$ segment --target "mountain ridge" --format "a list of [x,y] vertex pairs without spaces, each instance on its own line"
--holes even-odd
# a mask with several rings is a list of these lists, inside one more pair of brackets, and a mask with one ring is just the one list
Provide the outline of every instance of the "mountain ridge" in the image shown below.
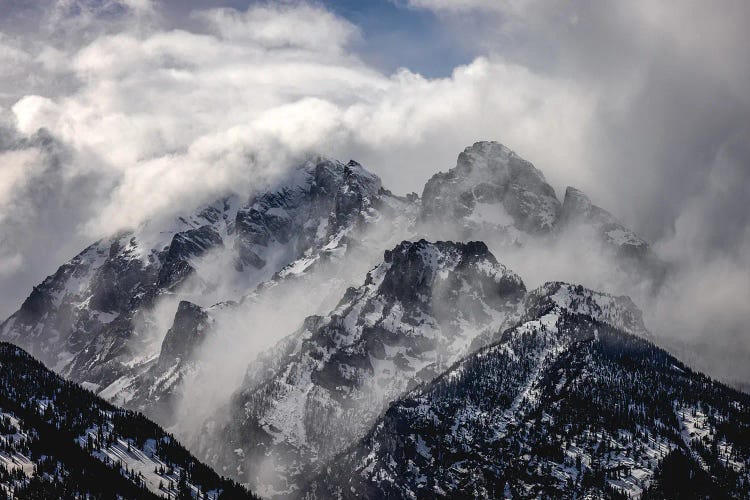
[[502,496],[574,498],[580,496],[617,498],[626,496],[664,497],[674,485],[666,474],[684,477],[688,485],[713,498],[746,496],[750,488],[749,440],[743,436],[750,427],[750,396],[735,391],[694,372],[643,337],[634,336],[583,314],[558,309],[533,315],[503,333],[502,339],[460,360],[432,382],[421,385],[388,407],[366,436],[329,461],[318,466],[301,490],[301,498],[376,498],[387,497],[416,498],[425,496],[450,497],[471,491],[474,496]]

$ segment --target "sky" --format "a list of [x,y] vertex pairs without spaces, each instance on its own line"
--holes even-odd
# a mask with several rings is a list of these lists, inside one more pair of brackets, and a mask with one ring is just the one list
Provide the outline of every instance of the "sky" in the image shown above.
[[94,240],[152,218],[183,212],[230,190],[248,191],[283,173],[291,163],[314,153],[359,162],[382,177],[385,186],[396,193],[419,192],[431,174],[451,168],[460,150],[478,140],[498,140],[540,168],[561,197],[567,184],[579,187],[652,243],[664,258],[683,271],[675,289],[673,321],[706,333],[719,328],[724,338],[750,345],[750,209],[750,60],[747,56],[750,3],[740,0],[659,2],[599,0],[407,0],[311,2],[96,0],[0,0],[0,229],[0,317],[11,314],[35,285]]

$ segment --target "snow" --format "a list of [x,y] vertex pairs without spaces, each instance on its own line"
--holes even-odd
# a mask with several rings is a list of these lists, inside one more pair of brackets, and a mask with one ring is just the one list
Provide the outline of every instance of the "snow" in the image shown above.
[[100,312],[97,311],[96,313],[98,321],[99,321],[104,324],[106,324],[110,323],[119,316],[119,313],[111,312],[110,313]]
[[511,405],[503,412],[496,430],[498,438],[502,437],[506,434],[507,428],[510,424],[518,421],[524,415],[520,408],[533,407],[538,403],[539,393],[537,386],[545,368],[551,364],[568,347],[565,343],[560,341],[556,327],[559,317],[556,313],[551,313],[543,316],[537,320],[525,323],[513,331],[513,335],[517,337],[534,331],[536,335],[546,335],[547,344],[543,349],[536,353],[534,369],[524,385],[514,399]]
[[[273,401],[273,405],[263,418],[264,429],[274,437],[274,442],[278,443],[284,441],[300,445],[306,443],[306,433],[304,425],[305,419],[305,409],[308,395],[313,386],[310,376],[310,371],[306,370],[302,373],[294,385],[285,384],[283,395]],[[289,377],[284,377],[285,381]],[[288,369],[292,368],[291,364]]]
[[[0,450],[0,464],[10,471],[20,468],[28,478],[34,473],[34,462],[27,456],[17,452],[9,453]],[[28,434],[20,430],[22,422],[12,413],[0,411],[0,418],[4,419],[6,417],[10,419],[10,424],[18,430],[13,434],[0,435],[0,442],[7,443],[13,443],[29,438]]]
[[86,381],[85,381],[81,383],[80,382],[80,386],[85,389],[90,391],[96,393],[100,386],[98,384]]
[[466,219],[467,221],[479,224],[486,224],[504,227],[513,225],[514,221],[513,217],[506,210],[502,203],[493,203],[477,202],[474,207],[471,213]]
[[602,322],[607,323],[630,334],[645,337],[651,336],[640,320],[640,314],[630,300],[626,297],[616,297],[608,294],[574,286],[566,283],[552,282],[544,285],[530,293],[543,296],[548,295],[555,304],[574,313],[587,315]]
[[709,468],[705,461],[693,447],[693,440],[699,440],[708,435],[713,434],[712,429],[707,424],[707,417],[698,409],[694,407],[689,408],[679,407],[675,401],[673,407],[675,415],[680,425],[680,437],[695,460],[705,471],[710,472]]
[[279,272],[279,277],[284,277],[292,275],[300,275],[304,273],[318,258],[302,258],[298,259],[285,267]]
[[[144,480],[144,485],[153,493],[165,497],[170,480],[175,487],[179,481],[181,469],[163,461],[156,454],[156,441],[152,439],[147,440],[141,448],[137,447],[132,440],[124,440],[118,437],[115,443],[108,447],[103,446],[91,452],[92,456],[103,462],[110,460],[114,463],[120,463],[122,467],[121,472],[124,476],[127,471],[132,471]],[[78,438],[78,443],[84,449],[87,445],[89,436],[96,442],[98,429],[94,426]],[[195,495],[200,491],[196,485],[189,484]],[[164,466],[165,474],[160,474],[155,471]],[[105,432],[111,432],[111,426],[107,426]],[[172,474],[168,473],[169,469],[172,469]],[[170,494],[174,496],[174,491]]]
[[99,392],[98,396],[109,401],[111,401],[117,404],[122,404],[130,400],[133,394],[125,390],[131,386],[135,378],[134,376],[124,376],[117,379],[100,392]]

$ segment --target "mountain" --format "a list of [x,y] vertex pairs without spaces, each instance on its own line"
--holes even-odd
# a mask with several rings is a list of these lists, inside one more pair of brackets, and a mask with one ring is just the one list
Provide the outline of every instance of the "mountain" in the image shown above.
[[302,489],[306,498],[405,498],[473,496],[482,497],[623,498],[627,497],[662,498],[746,498],[750,493],[750,397],[694,372],[648,340],[638,313],[628,301],[563,283],[549,283],[527,295],[520,322],[502,333],[500,341],[459,361],[432,382],[423,384],[393,403],[360,441],[323,464]]
[[140,414],[116,408],[88,391],[57,376],[19,348],[6,343],[0,343],[0,488],[0,498],[188,498],[221,499],[257,498],[234,482],[225,479],[197,460],[169,434]]
[[566,190],[560,216],[560,225],[583,225],[592,229],[602,241],[622,252],[623,256],[644,257],[649,250],[649,245],[631,230],[627,228],[618,221],[607,211],[593,204],[585,194],[576,188],[568,187]]
[[[562,206],[541,172],[502,144],[481,141],[465,149],[452,170],[434,175],[426,184],[422,196],[397,197],[382,187],[380,179],[352,160],[347,164],[323,158],[311,159],[246,197],[234,193],[173,220],[154,219],[131,231],[120,233],[92,244],[36,287],[18,310],[0,326],[0,338],[23,347],[70,380],[78,381],[107,398],[165,419],[186,370],[191,353],[184,351],[179,363],[167,366],[161,353],[166,334],[183,315],[178,309],[183,301],[191,302],[210,316],[233,308],[232,304],[252,303],[283,281],[307,280],[321,291],[319,304],[310,299],[299,321],[307,314],[326,311],[343,289],[376,263],[378,255],[399,241],[421,235],[433,240],[439,237],[462,240],[478,239],[514,245],[542,236],[553,238],[570,226],[589,225],[609,236],[609,243],[622,246],[624,255],[651,256],[647,244],[621,225],[613,225],[614,218],[569,189]],[[160,379],[160,390],[145,389]],[[193,351],[201,342],[190,343]]]
[[420,219],[423,223],[439,226],[430,230],[455,230],[445,237],[462,239],[476,237],[491,231],[500,233],[511,243],[521,243],[526,235],[538,235],[551,231],[558,218],[561,207],[554,190],[546,181],[542,172],[505,146],[495,142],[479,142],[460,153],[455,167],[444,173],[437,173],[426,183],[422,197],[422,208]]
[[636,281],[652,281],[654,289],[659,287],[667,271],[664,265],[651,249],[648,243],[620,222],[608,211],[593,204],[582,191],[567,186],[562,204],[540,170],[505,146],[496,142],[481,141],[466,148],[458,157],[455,168],[435,174],[426,184],[423,191],[417,228],[419,233],[429,239],[482,240],[494,248],[540,245],[553,245],[561,241],[569,242],[574,252],[580,253],[585,246],[594,246],[596,250],[610,256],[611,265],[622,268],[627,274],[633,274]]
[[[499,264],[483,243],[403,242],[384,254],[383,262],[368,273],[363,285],[348,290],[336,308],[327,315],[307,317],[301,330],[290,335],[264,356],[251,364],[243,387],[227,409],[222,408],[215,418],[219,423],[226,414],[231,418],[216,435],[205,434],[201,454],[228,473],[244,478],[265,494],[286,493],[295,488],[295,476],[312,462],[326,458],[339,451],[365,430],[389,402],[415,385],[431,379],[468,352],[473,339],[487,330],[496,331],[514,314],[525,293],[525,288],[520,278]],[[274,471],[271,480],[262,475],[269,468]]]
[[[240,299],[286,268],[286,274],[298,273],[357,245],[348,239],[357,229],[381,218],[381,211],[406,213],[409,202],[383,190],[379,179],[355,162],[347,164],[320,158],[302,164],[276,183],[242,201],[238,195],[233,195],[170,222],[150,221],[134,231],[122,233],[93,244],[36,287],[18,310],[0,326],[0,338],[24,347],[67,378],[83,384],[110,399],[126,404],[138,390],[139,378],[168,377],[166,370],[178,371],[164,356],[163,340],[182,342],[183,336],[164,337],[168,329],[178,332],[184,322],[186,301],[202,302],[193,306],[207,307],[227,299]],[[182,345],[181,360],[190,354]],[[191,342],[191,349],[201,342]]]
[[[635,281],[655,279],[659,261],[645,242],[580,192],[569,187],[562,204],[540,170],[498,142],[479,142],[463,150],[453,169],[432,176],[421,195],[396,196],[382,186],[380,179],[357,163],[314,157],[247,195],[231,194],[174,219],[158,218],[93,244],[34,289],[18,311],[0,325],[0,338],[26,348],[57,372],[111,402],[142,413],[178,434],[194,451],[225,474],[248,483],[263,494],[294,495],[314,470],[364,437],[389,404],[438,377],[454,363],[502,339],[505,331],[530,315],[529,300],[554,300],[540,291],[528,293],[520,277],[500,264],[488,248],[502,258],[539,248],[576,255],[584,245],[601,246]],[[597,294],[598,321],[650,339],[630,299]],[[584,314],[577,300],[559,306]],[[457,241],[429,243],[442,238]]]
[[564,231],[587,235],[602,244],[605,249],[613,253],[619,260],[621,264],[643,276],[648,276],[657,289],[663,280],[667,271],[666,266],[651,249],[648,243],[620,222],[609,212],[593,204],[585,194],[576,188],[567,187],[558,222],[558,231]]

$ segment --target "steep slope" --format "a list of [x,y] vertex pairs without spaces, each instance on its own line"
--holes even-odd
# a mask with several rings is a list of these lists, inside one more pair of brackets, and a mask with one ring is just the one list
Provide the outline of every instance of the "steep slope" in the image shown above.
[[387,403],[421,382],[429,380],[466,353],[473,339],[486,330],[496,330],[513,316],[525,292],[521,279],[498,263],[483,243],[421,242],[404,242],[384,254],[383,262],[369,273],[362,287],[349,289],[337,307],[325,317],[310,316],[301,329],[251,365],[243,387],[228,409],[222,409],[215,418],[221,425],[221,416],[228,414],[231,420],[220,429],[218,435],[206,435],[202,455],[228,473],[247,480],[265,494],[289,492],[295,488],[295,477],[312,462],[330,456],[350,443],[365,430]]
[[750,398],[689,370],[683,364],[636,333],[643,333],[638,313],[620,299],[553,282],[528,295],[521,323],[505,331],[500,341],[460,361],[433,382],[419,387],[392,405],[362,440],[328,462],[303,488],[306,498],[353,497],[378,498],[420,498],[468,496],[552,497],[557,498],[639,496],[661,497],[677,475],[689,485],[684,491],[703,492],[713,497],[747,497],[750,491]]
[[572,187],[567,187],[558,223],[558,231],[578,232],[587,233],[602,244],[604,248],[610,251],[620,259],[631,264],[645,275],[651,276],[654,282],[659,283],[663,278],[666,271],[665,266],[654,253],[647,242],[621,223],[609,212],[593,204],[589,198],[581,191]]
[[[251,304],[269,295],[267,291],[283,283],[300,281],[319,290],[320,304],[310,299],[298,321],[308,314],[328,311],[345,286],[377,262],[372,259],[397,242],[420,233],[433,240],[442,237],[466,241],[472,239],[518,244],[543,235],[553,239],[572,226],[592,225],[616,244],[638,240],[633,251],[615,252],[630,255],[652,255],[645,244],[601,209],[581,201],[586,197],[569,195],[562,207],[542,173],[509,149],[497,142],[478,142],[460,154],[455,169],[434,175],[426,184],[422,201],[415,196],[400,198],[382,188],[380,180],[354,161],[347,164],[321,158],[310,160],[249,197],[232,195],[171,221],[154,220],[133,231],[119,234],[90,246],[34,289],[20,309],[0,326],[0,339],[22,346],[69,379],[82,383],[108,398],[150,412],[152,405],[161,406],[184,378],[184,354],[179,368],[158,363],[163,341],[175,318],[180,301],[189,301],[205,310],[220,302],[212,311],[222,315],[227,301]],[[170,381],[158,391],[145,390],[156,381]]]
[[[414,222],[417,200],[397,197],[382,189],[366,205],[357,204],[354,213],[338,208],[329,214],[330,218],[342,221],[334,232],[314,245],[248,293],[237,293],[235,299],[204,307],[185,300],[180,302],[171,327],[164,338],[157,360],[134,376],[125,376],[112,383],[102,394],[120,404],[145,413],[164,425],[170,427],[181,422],[178,407],[184,400],[202,396],[195,393],[195,381],[216,376],[217,370],[226,370],[234,364],[225,356],[215,355],[214,350],[223,350],[225,345],[237,345],[232,355],[239,376],[243,374],[248,360],[256,355],[260,347],[251,349],[245,346],[274,344],[267,339],[281,338],[277,332],[270,336],[259,318],[271,318],[278,332],[287,332],[297,328],[307,315],[326,312],[333,308],[355,275],[358,279],[374,264],[382,246],[400,241]],[[360,188],[354,189],[344,186],[336,196],[351,198]],[[349,183],[363,182],[350,175]],[[346,168],[359,168],[352,162]]]
[[176,406],[179,401],[179,389],[187,374],[200,368],[194,360],[194,355],[210,334],[215,318],[210,314],[212,310],[206,310],[188,301],[180,301],[172,325],[164,337],[158,357],[135,375],[127,375],[115,381],[107,388],[99,394],[110,401],[144,413],[164,426],[172,426],[176,418]]
[[172,436],[139,414],[118,409],[83,389],[60,378],[20,349],[7,343],[0,343],[0,474],[0,496],[16,498],[194,498],[257,498],[238,485],[221,477],[191,456]]
[[[420,383],[427,382],[464,355],[498,341],[504,328],[521,319],[522,281],[498,264],[483,244],[403,244],[372,272],[364,286],[349,291],[339,303],[344,291],[378,263],[383,250],[417,234],[461,240],[485,239],[502,252],[534,244],[551,248],[575,228],[585,227],[626,262],[651,253],[646,244],[603,210],[572,192],[561,205],[541,172],[500,143],[482,142],[465,149],[450,172],[436,174],[425,186],[423,197],[397,197],[382,187],[379,179],[355,162],[342,163],[317,157],[249,196],[232,195],[168,223],[156,219],[137,229],[93,244],[34,289],[19,311],[0,326],[0,338],[27,348],[67,378],[80,383],[111,402],[142,412],[192,442],[192,434],[179,426],[181,403],[202,399],[196,382],[212,379],[228,362],[224,354],[205,357],[209,348],[229,346],[238,368],[226,393],[212,402],[228,400],[250,361],[247,377],[226,412],[232,419],[227,425],[219,411],[206,428],[213,428],[196,448],[226,473],[266,488],[263,493],[288,492],[297,487],[297,478],[310,464],[327,458],[358,439],[387,404]],[[304,322],[303,327],[254,361],[257,352]],[[640,334],[637,317],[610,324]],[[489,293],[504,277],[509,288]],[[620,297],[612,310],[630,310]],[[252,352],[246,345],[263,344]],[[208,436],[218,436],[215,447]]]
[[560,219],[560,226],[573,225],[584,225],[592,228],[603,242],[622,252],[623,256],[638,257],[644,257],[649,250],[648,244],[631,230],[625,227],[607,211],[593,204],[585,194],[576,188],[568,187],[565,193]]

